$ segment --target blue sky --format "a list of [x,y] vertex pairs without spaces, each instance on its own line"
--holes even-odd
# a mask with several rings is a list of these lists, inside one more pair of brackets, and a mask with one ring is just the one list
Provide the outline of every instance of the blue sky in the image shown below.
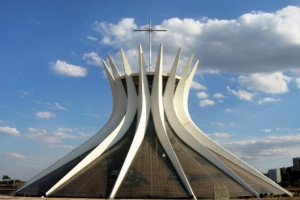
[[195,58],[201,60],[189,98],[189,108],[191,116],[200,129],[254,167],[264,172],[271,168],[292,166],[292,157],[300,157],[300,109],[299,105],[300,91],[300,1],[255,0],[201,0],[131,1],[59,0],[47,1],[33,0],[25,1],[5,0],[0,3],[0,175],[6,174],[13,178],[27,180],[78,146],[98,131],[109,118],[112,107],[110,88],[101,63],[101,59],[106,59],[106,52],[110,53],[122,71],[119,48],[123,47],[133,69],[137,69],[137,52],[139,42],[143,45],[146,60],[148,55],[148,39],[143,35],[132,30],[145,27],[151,18],[154,25],[158,28],[165,28],[167,32],[157,34],[153,41],[152,63],[155,63],[159,43],[164,43],[164,71],[168,72],[179,47],[182,47],[181,69],[191,53],[195,53]]

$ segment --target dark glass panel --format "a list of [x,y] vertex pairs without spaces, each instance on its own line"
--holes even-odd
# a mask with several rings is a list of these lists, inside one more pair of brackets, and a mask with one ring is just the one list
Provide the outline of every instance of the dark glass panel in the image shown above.
[[162,85],[163,84],[162,90],[163,88],[162,93],[163,95],[166,87],[166,86],[169,76],[162,76],[163,79],[162,83],[163,81]]
[[58,181],[65,175],[83,159],[91,150],[71,161],[53,172],[45,176],[23,189],[16,193],[17,196],[45,196],[45,193]]
[[65,184],[52,194],[51,196],[60,197],[76,197],[105,198],[109,197],[109,195],[114,185],[119,173],[125,159],[133,138],[135,132],[136,124],[136,117],[131,126],[123,138],[116,144],[106,152],[98,158],[91,163],[84,169],[77,174]]
[[253,195],[227,175],[202,156],[196,152],[179,139],[173,132],[167,122],[167,131],[169,135],[171,142],[178,158],[187,177],[196,196],[202,198],[214,198],[214,186],[221,185],[226,185],[229,190],[230,197],[238,197],[253,196]]
[[150,74],[152,75],[147,75],[147,79],[149,88],[150,95],[151,95],[153,82],[154,76],[155,75]]
[[270,184],[261,179],[249,172],[235,164],[223,157],[218,154],[215,153],[216,156],[221,160],[228,166],[240,177],[258,193],[261,194],[283,194],[285,193]]
[[133,78],[134,83],[136,90],[138,96],[139,94],[138,88],[139,80],[139,76],[138,75],[134,75]]
[[[148,73],[147,77],[149,88],[150,95],[151,95],[152,87],[154,76],[153,74],[149,75]],[[134,75],[133,78],[133,79],[136,89],[138,95],[139,76],[140,75]],[[163,83],[162,82],[163,86],[163,94],[165,90],[165,89],[169,76],[162,75]],[[124,87],[127,93],[126,82],[126,78],[122,78],[122,82]],[[175,80],[175,90],[179,82],[179,80],[177,77]]]
[[127,85],[126,78],[122,78],[121,81],[123,85],[126,95],[127,96],[128,96]]
[[155,130],[152,118],[150,114],[149,122],[147,128],[145,137],[133,161],[117,193],[116,197],[119,198],[189,198],[179,179],[172,165],[158,139]]

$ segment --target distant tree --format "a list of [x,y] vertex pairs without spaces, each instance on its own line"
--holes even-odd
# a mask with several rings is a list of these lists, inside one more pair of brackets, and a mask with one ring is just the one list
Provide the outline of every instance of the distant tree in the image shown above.
[[289,187],[290,186],[290,182],[288,181],[283,181],[279,184],[283,187]]
[[292,184],[294,188],[295,187],[299,188],[300,186],[300,179],[296,181],[295,180]]
[[12,179],[7,175],[3,175],[2,180],[5,181],[10,181]]

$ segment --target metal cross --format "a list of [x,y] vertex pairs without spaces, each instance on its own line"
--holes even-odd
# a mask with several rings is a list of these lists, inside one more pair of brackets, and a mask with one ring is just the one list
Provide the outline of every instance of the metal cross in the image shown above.
[[151,54],[152,48],[151,50],[152,42],[152,36],[154,36],[156,31],[166,31],[168,30],[160,29],[156,29],[156,27],[151,25],[151,18],[149,21],[149,25],[144,28],[146,29],[138,29],[133,31],[144,31],[145,34],[149,36],[149,65],[148,70],[150,73],[151,69]]

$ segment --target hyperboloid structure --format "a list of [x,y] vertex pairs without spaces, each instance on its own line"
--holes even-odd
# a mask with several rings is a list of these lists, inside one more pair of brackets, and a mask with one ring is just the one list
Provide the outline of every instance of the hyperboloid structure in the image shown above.
[[90,139],[70,153],[36,176],[15,192],[15,195],[59,197],[125,198],[214,198],[214,189],[219,186],[227,189],[230,198],[260,197],[274,195],[291,195],[290,193],[272,181],[212,140],[193,123],[188,111],[188,96],[193,77],[199,61],[190,69],[193,59],[193,55],[189,59],[180,76],[176,75],[180,54],[179,50],[172,66],[170,73],[163,73],[163,49],[162,44],[159,50],[155,72],[146,72],[143,57],[142,46],[139,47],[139,73],[133,73],[122,49],[121,53],[125,74],[121,76],[111,57],[108,55],[111,71],[104,61],[103,62],[111,87],[113,99],[113,110],[110,118],[104,127]]

